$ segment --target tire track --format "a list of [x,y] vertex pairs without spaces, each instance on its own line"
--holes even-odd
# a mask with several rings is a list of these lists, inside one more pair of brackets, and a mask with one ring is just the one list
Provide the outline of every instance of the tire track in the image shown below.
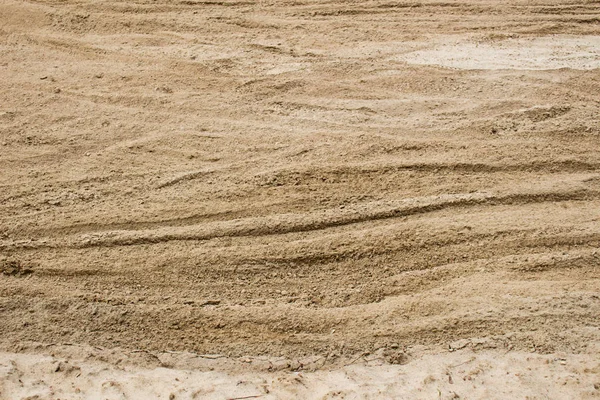
[[570,173],[593,172],[600,170],[600,162],[576,160],[576,159],[559,161],[553,160],[532,161],[512,164],[476,162],[447,163],[433,162],[427,162],[409,163],[397,165],[348,165],[340,167],[312,167],[302,170],[290,170],[284,169],[259,176],[265,185],[272,185],[272,181],[278,184],[297,184],[298,180],[306,184],[312,180],[319,181],[326,179],[335,180],[343,177],[358,176],[372,174],[382,175],[396,172],[411,171],[434,173],[476,173],[521,172]]
[[223,237],[252,237],[316,231],[374,221],[411,216],[451,208],[462,208],[482,204],[493,205],[517,205],[544,202],[555,202],[569,200],[584,200],[599,199],[600,192],[582,189],[558,192],[520,193],[497,195],[486,193],[452,194],[410,199],[396,201],[384,201],[353,205],[342,209],[330,209],[304,214],[281,214],[258,218],[247,218],[178,227],[161,227],[154,229],[132,230],[119,230],[93,233],[71,238],[13,242],[0,242],[0,249],[5,250],[18,248],[73,247],[83,248],[90,247],[99,247],[126,246],[145,244],[153,244],[171,241],[203,241]]

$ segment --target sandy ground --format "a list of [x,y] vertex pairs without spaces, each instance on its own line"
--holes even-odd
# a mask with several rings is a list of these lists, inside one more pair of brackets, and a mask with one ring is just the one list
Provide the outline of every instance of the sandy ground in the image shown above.
[[[340,373],[355,374],[362,383],[368,375],[393,392],[405,384],[437,394],[435,384],[420,385],[423,368],[438,374],[463,356],[442,353],[455,343],[486,343],[475,358],[493,387],[514,362],[529,378],[514,388],[546,388],[550,391],[516,392],[521,398],[570,398],[591,396],[600,340],[600,5],[597,1],[326,1],[0,1],[0,345],[5,397],[29,396],[33,387],[12,382],[12,360],[29,379],[54,360],[31,344],[85,346],[125,352],[217,354],[231,358],[258,357],[282,361],[283,369],[314,371],[305,378],[333,391]],[[220,363],[216,394],[247,372]],[[159,379],[164,371],[133,364],[127,371],[135,386],[138,373]],[[461,397],[489,398],[482,386],[461,381]],[[374,354],[383,354],[384,366],[345,364]],[[398,366],[416,345],[425,347],[427,355],[411,357],[406,371]],[[71,381],[52,374],[51,386],[67,391]],[[567,357],[582,366],[572,370],[551,362]],[[582,384],[558,387],[567,373]],[[388,385],[388,377],[406,373],[406,379]],[[107,383],[117,365],[103,367]],[[175,370],[168,373],[188,380],[188,372]],[[101,396],[101,388],[90,384],[89,390]],[[257,367],[268,381],[272,372]],[[197,370],[198,379],[213,379]]]
[[405,365],[387,365],[381,356],[376,354],[333,369],[313,371],[278,372],[240,371],[242,361],[229,361],[226,370],[219,359],[200,358],[190,354],[152,354],[153,358],[146,358],[141,367],[139,354],[83,348],[61,348],[52,348],[51,355],[0,353],[0,389],[7,399],[25,398],[32,399],[50,398],[75,399],[263,399],[409,399],[596,399],[600,397],[600,360],[580,355],[546,355],[492,350],[476,351],[469,349],[433,354],[421,354]]

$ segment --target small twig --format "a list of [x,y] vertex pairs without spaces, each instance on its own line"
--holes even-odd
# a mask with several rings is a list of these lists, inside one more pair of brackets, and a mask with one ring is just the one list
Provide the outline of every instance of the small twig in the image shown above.
[[223,355],[197,355],[197,357],[209,359],[215,359],[224,358],[227,356]]
[[253,395],[251,396],[239,397],[231,398],[226,399],[228,400],[238,400],[254,398],[258,398],[264,396],[262,395]]
[[466,361],[455,365],[449,366],[449,368],[455,368],[462,365],[469,363],[475,360],[477,358],[475,357],[471,357],[470,359]]
[[360,359],[363,358],[369,354],[370,353],[363,353],[361,354],[349,363],[347,364],[344,365],[347,366],[348,366],[353,364]]

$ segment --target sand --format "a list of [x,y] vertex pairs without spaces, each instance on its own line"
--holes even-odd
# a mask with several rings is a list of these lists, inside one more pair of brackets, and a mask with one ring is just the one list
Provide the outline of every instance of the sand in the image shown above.
[[[115,354],[171,354],[218,355],[219,363],[206,372],[200,364],[148,365],[142,359],[128,364],[123,389],[132,398],[186,389],[160,377],[211,381],[218,399],[237,395],[231,383],[245,379],[292,379],[301,372],[314,387],[293,384],[298,396],[319,398],[337,390],[413,398],[458,395],[464,398],[572,398],[597,396],[600,311],[600,32],[598,3],[549,0],[495,2],[471,0],[442,2],[164,1],[0,1],[0,346],[3,374],[0,398],[60,398],[47,387],[61,388],[64,397],[74,397],[73,377],[44,371],[57,359],[47,348],[73,347],[60,361],[79,362],[83,371],[103,367],[102,383],[119,373],[118,358],[88,360],[88,348]],[[464,358],[473,356],[485,379],[439,384],[443,371]],[[500,396],[501,378],[514,367],[527,378],[509,383],[513,392]],[[95,381],[79,386],[82,398],[107,396]],[[271,396],[286,397],[283,386],[273,382]],[[149,376],[156,386],[139,384],[138,376]],[[436,380],[424,383],[423,370],[431,371]],[[28,377],[22,388],[10,376]],[[378,356],[381,366],[364,360]]]
[[[132,362],[127,353],[119,353],[122,357],[117,363],[98,360],[114,357],[116,353],[82,348],[61,349],[54,348],[51,355],[0,353],[0,371],[1,387],[6,398],[131,399],[287,399],[291,398],[314,399],[362,399],[367,398],[390,399],[459,399],[463,398],[498,399],[514,398],[533,399],[598,399],[600,362],[581,355],[543,355],[519,352],[463,349],[453,352],[419,355],[405,365],[387,365],[381,356],[373,355],[337,368],[314,371],[273,372],[247,371],[240,365],[251,361],[237,361],[226,370],[217,359],[211,360],[191,355],[160,354],[154,358],[153,366],[139,366],[139,360]],[[173,368],[172,360],[179,358],[178,368]],[[188,368],[182,369],[184,362]]]

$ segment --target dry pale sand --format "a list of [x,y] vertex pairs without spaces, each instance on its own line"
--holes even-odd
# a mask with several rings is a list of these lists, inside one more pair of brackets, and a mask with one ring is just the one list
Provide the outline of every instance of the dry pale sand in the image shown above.
[[[0,0],[0,351],[0,398],[150,398],[161,395],[189,398],[198,387],[198,397],[341,397],[582,398],[600,396],[600,248],[600,3],[596,0],[326,1],[178,1]],[[150,363],[150,359],[218,354],[212,373],[199,363]],[[52,372],[50,365],[67,362],[81,369]]]
[[[167,353],[129,352],[121,350],[102,350],[77,346],[53,346],[35,349],[47,353],[43,355],[0,353],[0,387],[6,399],[251,399],[363,399],[367,398],[398,399],[598,399],[600,360],[584,355],[553,354],[549,355],[493,350],[473,350],[487,341],[481,339],[469,342],[467,347],[455,351],[430,354],[414,349],[410,353],[414,357],[407,365],[391,365],[385,362],[385,355],[381,352],[353,360],[334,369],[286,372],[275,369],[284,361],[259,357],[234,360],[215,356],[199,356],[188,353]],[[261,366],[270,365],[271,372],[256,370]]]

